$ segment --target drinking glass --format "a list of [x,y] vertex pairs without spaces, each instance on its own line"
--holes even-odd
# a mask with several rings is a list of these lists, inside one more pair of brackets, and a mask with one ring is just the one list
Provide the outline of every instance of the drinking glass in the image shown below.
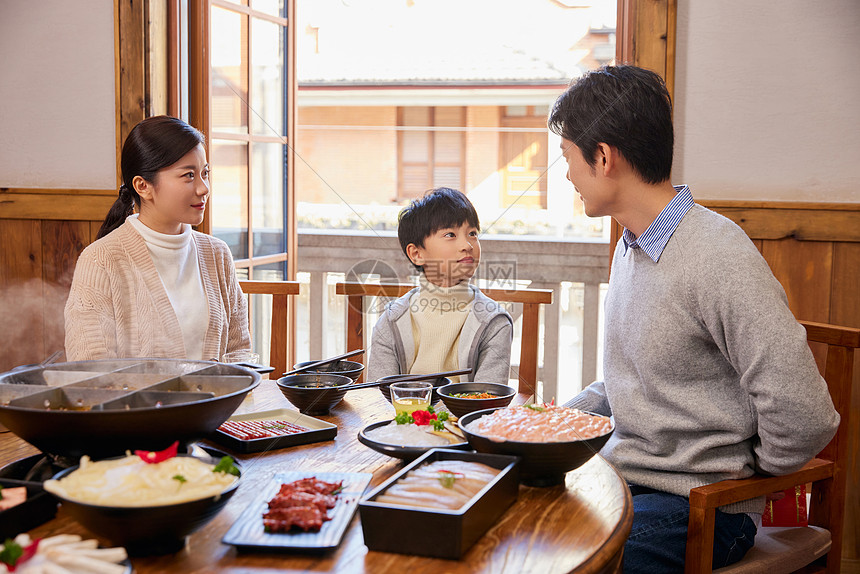
[[235,351],[224,354],[221,358],[221,362],[226,363],[241,363],[260,364],[260,354],[245,350],[238,351]]
[[402,382],[398,383],[392,383],[389,388],[391,393],[392,403],[397,414],[404,412],[410,414],[417,410],[426,410],[430,405],[433,387],[432,383],[426,382]]
[[[240,350],[227,353],[221,356],[221,363],[242,363],[259,365],[261,359],[260,354],[245,350]],[[234,414],[242,414],[255,411],[255,405],[254,392],[247,393],[247,395]],[[261,378],[268,378],[268,375],[265,375]]]

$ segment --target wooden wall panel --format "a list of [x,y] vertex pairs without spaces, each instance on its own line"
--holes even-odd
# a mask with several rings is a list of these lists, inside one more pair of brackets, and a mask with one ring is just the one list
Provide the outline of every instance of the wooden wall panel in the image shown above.
[[119,76],[120,87],[119,92],[119,141],[124,142],[128,134],[135,125],[145,118],[146,104],[146,24],[144,12],[145,0],[121,0],[119,4],[118,24]]
[[806,242],[793,239],[763,240],[762,254],[776,277],[783,286],[787,294],[790,307],[798,319],[828,323],[830,318],[830,300],[833,246],[831,242]]
[[[854,477],[853,485],[849,480],[849,486],[846,496],[846,512],[843,553],[843,572],[860,572],[860,492],[856,487],[860,479],[860,352],[856,352],[854,360],[854,378],[848,446],[850,465],[848,469],[849,477]],[[860,242],[856,243],[834,243],[833,272],[831,302],[831,323],[860,327]]]
[[94,194],[77,190],[65,190],[66,195],[59,195],[52,193],[43,193],[34,189],[28,193],[8,190],[0,190],[0,218],[8,219],[57,220],[65,220],[86,221],[105,217],[116,198],[117,192],[112,190],[101,190]]
[[25,220],[21,221],[0,219],[0,313],[2,323],[0,339],[0,373],[18,365],[39,362],[45,358],[43,338],[44,334],[43,324],[41,222]]
[[64,349],[64,328],[63,313],[70,287],[77,258],[90,239],[90,222],[54,221],[43,221],[42,226],[42,245],[43,263],[42,276],[44,307],[43,319],[44,323],[44,343],[46,354]]
[[852,326],[860,327],[860,242],[855,243],[834,243],[832,292],[831,297],[831,322]]

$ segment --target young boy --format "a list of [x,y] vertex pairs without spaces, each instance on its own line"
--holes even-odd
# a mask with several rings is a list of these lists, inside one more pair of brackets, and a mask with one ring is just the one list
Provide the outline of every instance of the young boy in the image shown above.
[[388,305],[373,330],[367,375],[369,381],[396,374],[421,374],[470,368],[473,374],[462,376],[460,380],[508,384],[513,327],[510,315],[498,304],[469,283],[480,261],[481,249],[478,237],[480,226],[477,213],[465,194],[457,190],[441,187],[433,190],[404,209],[399,215],[398,236],[403,251],[420,273],[419,286]]
[[[626,229],[615,249],[605,307],[604,380],[593,383],[566,405],[615,417],[616,430],[600,453],[629,481],[634,503],[633,526],[624,550],[624,572],[683,572],[691,488],[727,479],[742,479],[757,473],[780,475],[798,470],[830,441],[840,421],[807,343],[806,334],[789,309],[784,291],[747,235],[731,221],[695,203],[688,186],[672,186],[673,133],[670,97],[661,79],[653,72],[630,66],[600,68],[579,79],[556,102],[549,118],[549,129],[559,135],[568,172],[589,216],[611,216]],[[724,506],[716,511],[713,568],[719,568],[740,560],[753,543],[765,497]]]

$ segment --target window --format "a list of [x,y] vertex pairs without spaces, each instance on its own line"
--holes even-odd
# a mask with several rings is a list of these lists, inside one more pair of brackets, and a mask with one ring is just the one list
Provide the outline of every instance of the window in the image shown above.
[[[287,13],[293,7],[284,0],[212,0],[201,5],[210,5],[208,39],[210,50],[208,91],[205,79],[201,81],[204,98],[203,124],[208,120],[209,149],[213,195],[210,214],[209,231],[227,243],[233,255],[239,278],[274,281],[294,278],[295,232],[290,229],[289,193],[291,173],[290,124],[294,75],[288,68],[290,40]],[[265,363],[269,359],[271,295],[253,295],[248,299],[253,347]]]
[[548,106],[507,106],[502,108],[502,115],[500,119],[500,138],[499,169],[502,175],[500,204],[506,208],[515,204],[522,207],[547,208],[547,178],[548,158],[546,124]]
[[287,258],[285,197],[287,193],[286,164],[286,43],[287,25],[283,0],[252,0],[249,6],[222,0],[214,0],[211,9],[211,138],[210,149],[213,191],[211,232],[229,245],[234,256],[240,277],[271,280],[285,279]]
[[449,187],[461,190],[465,188],[464,160],[465,152],[465,107],[399,107],[398,112],[398,163],[399,174],[397,195],[398,199],[407,200],[422,196],[428,189],[439,187]]

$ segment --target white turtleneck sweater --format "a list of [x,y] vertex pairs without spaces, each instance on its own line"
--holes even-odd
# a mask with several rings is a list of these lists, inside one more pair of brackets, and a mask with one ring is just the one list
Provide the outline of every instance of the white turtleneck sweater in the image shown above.
[[139,221],[137,213],[127,218],[144,240],[178,319],[182,333],[187,359],[204,359],[203,354],[204,339],[209,322],[209,312],[207,299],[200,272],[195,243],[192,239],[191,228],[188,224],[182,224],[182,231],[179,235],[164,234],[153,230]]
[[[421,274],[419,291],[413,295],[410,301],[410,311],[412,319],[412,332],[415,343],[416,355],[410,370],[410,374],[422,374],[453,370],[457,369],[459,364],[458,345],[460,333],[470,311],[474,295],[469,287],[469,282],[465,281],[450,287],[441,287],[431,283]],[[458,382],[460,377],[451,377],[452,382]]]

